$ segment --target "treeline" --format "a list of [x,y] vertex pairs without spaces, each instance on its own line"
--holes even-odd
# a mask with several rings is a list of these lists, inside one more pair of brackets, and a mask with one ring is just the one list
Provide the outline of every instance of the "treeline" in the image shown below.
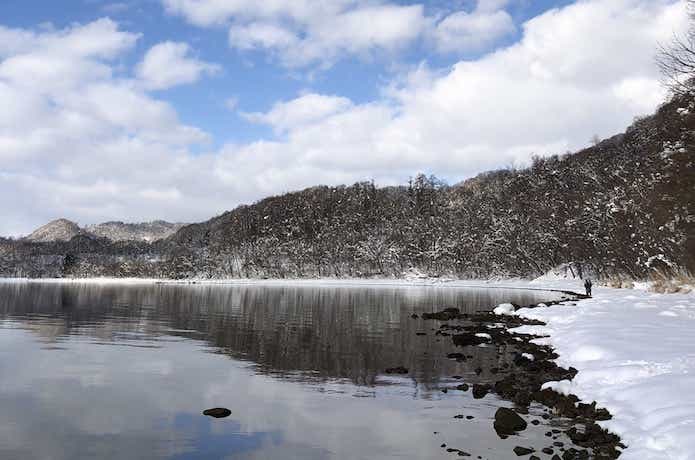
[[[487,173],[450,187],[434,177],[417,176],[406,186],[380,188],[368,182],[336,187],[321,186],[266,199],[249,206],[242,206],[206,222],[184,227],[171,237],[155,244],[135,243],[112,244],[102,241],[76,247],[75,242],[38,245],[6,241],[0,243],[0,271],[6,275],[31,261],[52,256],[63,259],[60,276],[147,276],[172,278],[303,277],[398,277],[411,268],[435,277],[537,276],[562,263],[573,262],[599,276],[623,275],[640,279],[653,270],[695,269],[695,173],[693,141],[695,98],[687,93],[662,106],[655,115],[638,120],[624,133],[577,153],[536,159],[530,168],[518,170],[508,169]],[[32,261],[29,271],[38,276],[48,276]]]

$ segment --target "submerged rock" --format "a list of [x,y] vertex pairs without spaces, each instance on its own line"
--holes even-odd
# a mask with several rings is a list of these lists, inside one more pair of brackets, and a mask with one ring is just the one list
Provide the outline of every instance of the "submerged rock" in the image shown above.
[[513,450],[516,455],[519,456],[523,456],[532,454],[536,450],[529,448],[522,447],[520,446],[516,446]]
[[446,321],[457,318],[461,311],[457,308],[448,308],[442,311],[433,313],[422,313],[422,319],[427,320],[433,320]]
[[526,429],[527,425],[526,421],[510,408],[499,408],[495,414],[494,428],[499,435],[509,435]]
[[406,374],[410,371],[406,368],[401,366],[396,366],[398,367],[389,368],[384,371],[388,374]]
[[484,398],[491,389],[490,385],[480,384],[474,384],[473,387],[472,392],[474,399],[480,399]]
[[229,409],[225,408],[213,408],[203,411],[203,415],[204,415],[216,418],[224,418],[230,416],[232,412]]

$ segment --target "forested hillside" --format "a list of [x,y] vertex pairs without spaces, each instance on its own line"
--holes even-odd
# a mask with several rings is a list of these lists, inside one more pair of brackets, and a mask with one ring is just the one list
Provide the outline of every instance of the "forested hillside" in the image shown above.
[[622,275],[640,279],[656,269],[695,269],[695,155],[694,151],[695,97],[689,92],[662,106],[655,115],[637,120],[626,132],[577,153],[536,159],[528,169],[492,171],[450,187],[433,177],[417,176],[406,186],[380,188],[369,182],[337,187],[320,186],[263,200],[250,206],[242,206],[203,223],[186,226],[167,239],[153,243],[116,243],[81,235],[68,242],[37,243],[6,240],[0,241],[0,274],[7,276],[144,276],[173,278],[288,277],[343,277],[400,276],[411,267],[432,276],[480,277],[501,276],[536,276],[562,263],[573,262],[601,276]]

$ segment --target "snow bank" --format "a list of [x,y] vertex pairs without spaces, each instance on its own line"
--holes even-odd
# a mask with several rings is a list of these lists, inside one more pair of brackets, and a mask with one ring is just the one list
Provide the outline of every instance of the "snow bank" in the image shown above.
[[595,298],[581,301],[574,306],[562,305],[533,309],[519,309],[517,315],[546,322],[548,326],[521,326],[515,332],[546,334],[550,336],[544,343],[550,343],[560,356],[557,361],[561,366],[574,366],[579,372],[573,381],[553,382],[545,385],[562,393],[573,393],[586,402],[596,401],[612,413],[614,419],[600,424],[619,435],[628,446],[621,458],[640,460],[680,460],[695,459],[695,294],[656,294],[644,291],[595,288]]
[[492,311],[496,315],[507,315],[511,316],[515,315],[515,309],[513,305],[509,303],[502,303],[504,304],[500,304]]

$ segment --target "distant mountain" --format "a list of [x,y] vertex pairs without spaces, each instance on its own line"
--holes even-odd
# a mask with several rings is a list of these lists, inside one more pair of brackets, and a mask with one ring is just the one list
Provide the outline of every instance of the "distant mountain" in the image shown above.
[[113,221],[94,225],[87,226],[86,230],[91,234],[108,239],[112,241],[127,241],[132,240],[152,242],[166,238],[172,235],[184,225],[180,223],[171,223],[159,220],[145,223],[126,223]]
[[[85,232],[65,242],[70,232],[47,232],[41,239],[16,241],[0,238],[0,276],[64,277],[90,277],[99,276],[181,278],[307,277],[400,277],[410,269],[432,276],[450,276],[464,278],[511,277],[537,277],[564,263],[603,278],[643,278],[657,270],[695,272],[695,94],[686,94],[663,104],[654,115],[637,119],[625,132],[578,152],[535,159],[529,168],[491,171],[451,187],[434,178],[420,175],[404,186],[379,188],[369,181],[347,186],[320,186],[268,198],[230,211],[205,222],[184,226],[168,237],[151,243],[144,237],[122,242],[124,224],[109,224],[101,234],[116,242]],[[43,242],[56,233],[62,236],[49,243]]]
[[27,240],[35,242],[69,241],[74,237],[82,233],[82,231],[77,224],[69,220],[60,218],[52,221],[42,226],[34,231],[26,237]]
[[80,228],[77,224],[69,220],[61,218],[50,222],[31,233],[25,240],[36,242],[66,242],[79,235],[90,237],[104,238],[113,242],[130,241],[139,241],[152,242],[166,238],[172,235],[184,225],[180,223],[171,223],[160,220],[142,223],[126,223],[113,221]]

